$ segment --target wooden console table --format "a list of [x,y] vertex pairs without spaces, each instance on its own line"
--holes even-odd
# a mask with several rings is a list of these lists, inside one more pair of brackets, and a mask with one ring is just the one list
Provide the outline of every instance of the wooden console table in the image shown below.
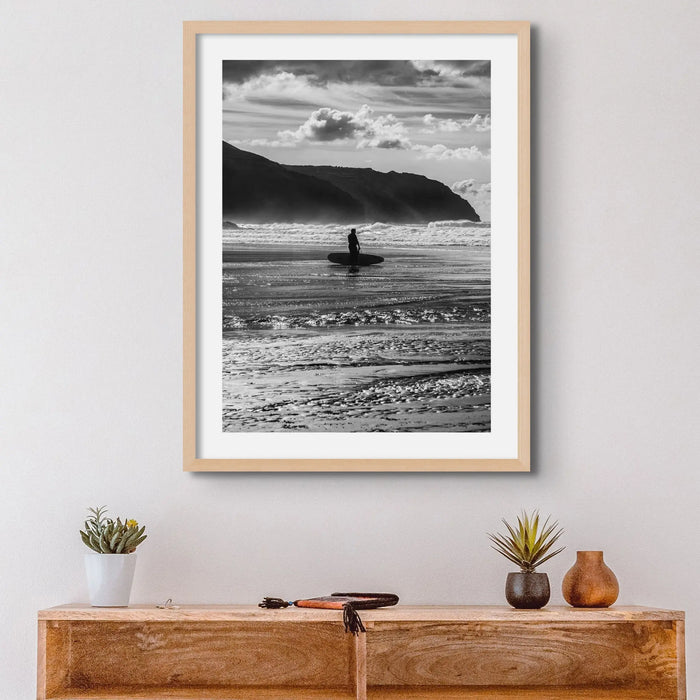
[[356,700],[467,699],[571,700],[576,698],[645,700],[685,699],[684,613],[676,611],[637,607],[590,610],[554,607],[536,611],[519,611],[504,607],[402,606],[361,612],[368,633],[355,637],[344,633],[340,612],[306,609],[264,610],[251,606],[184,606],[176,610],[144,605],[122,608],[98,608],[70,605],[39,611],[38,699],[147,700],[246,700],[250,698],[286,700]]

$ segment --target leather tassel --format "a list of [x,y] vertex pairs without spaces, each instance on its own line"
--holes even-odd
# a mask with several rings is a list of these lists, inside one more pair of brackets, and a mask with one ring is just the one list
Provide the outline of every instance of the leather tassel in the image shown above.
[[346,634],[348,631],[354,635],[357,635],[361,632],[367,632],[360,617],[357,611],[356,611],[351,603],[346,603],[343,607],[343,620]]

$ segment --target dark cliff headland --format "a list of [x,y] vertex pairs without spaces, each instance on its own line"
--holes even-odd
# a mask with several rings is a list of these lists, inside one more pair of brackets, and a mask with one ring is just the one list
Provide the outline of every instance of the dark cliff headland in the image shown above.
[[385,173],[366,168],[283,165],[223,142],[223,218],[238,221],[263,223],[282,222],[309,223],[368,223],[380,221],[387,223],[426,223],[437,220],[461,220],[480,221],[479,217],[469,202],[453,192],[444,184],[416,174],[391,172]]

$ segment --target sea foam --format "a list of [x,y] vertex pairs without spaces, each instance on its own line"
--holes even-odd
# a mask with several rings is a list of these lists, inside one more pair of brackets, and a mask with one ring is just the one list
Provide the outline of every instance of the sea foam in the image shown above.
[[[390,224],[379,222],[355,226],[362,245],[368,248],[410,248],[452,246],[482,247],[491,245],[491,225],[487,222],[455,221],[436,221],[425,224]],[[275,223],[271,224],[241,224],[239,229],[226,229],[222,231],[224,248],[239,245],[281,245],[304,246],[346,245],[346,240],[350,225],[330,224]]]

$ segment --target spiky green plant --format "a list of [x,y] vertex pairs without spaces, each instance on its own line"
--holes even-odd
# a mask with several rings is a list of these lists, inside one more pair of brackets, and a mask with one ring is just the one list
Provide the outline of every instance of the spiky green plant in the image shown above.
[[94,551],[101,554],[128,554],[134,552],[137,546],[146,539],[145,526],[140,528],[136,520],[130,519],[123,521],[119,518],[115,520],[104,516],[108,509],[104,506],[89,509],[90,516],[85,520],[85,530],[80,530],[81,537],[85,545]]
[[517,565],[523,573],[531,573],[535,571],[536,567],[544,563],[565,549],[565,547],[550,551],[564,531],[555,520],[551,525],[549,515],[540,528],[540,518],[538,510],[530,514],[523,510],[516,527],[512,526],[503,518],[502,521],[508,530],[508,534],[488,534],[492,542],[492,548]]

